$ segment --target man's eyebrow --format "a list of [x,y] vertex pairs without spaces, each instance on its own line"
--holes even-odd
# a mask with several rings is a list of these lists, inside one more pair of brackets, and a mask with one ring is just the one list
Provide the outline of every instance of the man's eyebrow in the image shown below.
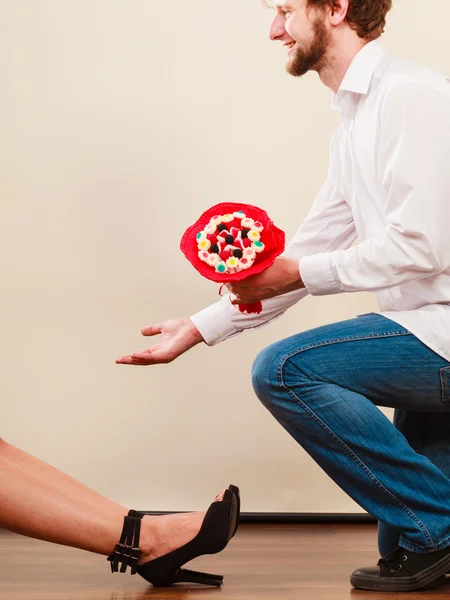
[[275,0],[273,4],[273,8],[276,9],[289,8],[289,0]]

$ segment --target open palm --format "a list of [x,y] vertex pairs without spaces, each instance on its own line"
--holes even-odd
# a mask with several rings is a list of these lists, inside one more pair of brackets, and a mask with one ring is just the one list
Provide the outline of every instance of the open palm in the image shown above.
[[121,364],[144,366],[158,364],[166,364],[171,362],[188,350],[204,340],[194,324],[188,319],[180,318],[168,320],[158,325],[151,325],[142,329],[141,333],[146,337],[160,335],[155,345],[142,351],[118,358],[115,362]]

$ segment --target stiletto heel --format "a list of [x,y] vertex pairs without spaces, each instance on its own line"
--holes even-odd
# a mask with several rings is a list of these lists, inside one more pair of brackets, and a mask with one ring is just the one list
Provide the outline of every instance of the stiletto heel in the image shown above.
[[176,576],[176,583],[191,583],[215,586],[220,587],[223,581],[223,576],[219,575],[214,575],[190,570],[184,569],[179,569]]
[[231,486],[225,491],[223,501],[211,503],[198,534],[187,544],[169,553],[141,565],[137,565],[140,555],[139,545],[141,520],[144,514],[131,510],[124,519],[124,524],[122,534],[113,554],[108,557],[113,573],[119,571],[119,563],[121,563],[120,572],[126,572],[128,565],[131,569],[131,574],[137,573],[153,585],[157,587],[164,587],[179,583],[191,583],[215,586],[221,586],[224,576],[203,573],[180,568],[186,563],[201,555],[218,553],[224,549],[236,532],[238,525],[240,500],[239,495],[239,489],[235,486]]

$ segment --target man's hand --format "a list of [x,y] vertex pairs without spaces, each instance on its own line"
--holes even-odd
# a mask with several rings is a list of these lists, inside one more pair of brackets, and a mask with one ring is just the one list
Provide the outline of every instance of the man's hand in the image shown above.
[[305,287],[299,273],[298,261],[283,257],[276,259],[273,265],[260,274],[248,278],[242,281],[229,283],[225,286],[238,297],[231,302],[234,304],[248,304],[260,301],[277,296]]
[[204,341],[200,333],[190,319],[185,319],[179,318],[166,321],[158,325],[151,325],[142,329],[141,333],[145,336],[152,336],[160,334],[161,336],[155,345],[143,351],[119,358],[115,362],[118,364],[123,364],[143,366],[157,364],[166,364],[171,362],[179,356],[197,344]]

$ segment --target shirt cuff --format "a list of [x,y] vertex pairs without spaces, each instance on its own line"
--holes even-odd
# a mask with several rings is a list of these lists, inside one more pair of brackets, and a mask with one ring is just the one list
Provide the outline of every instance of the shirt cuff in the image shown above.
[[237,309],[231,303],[228,294],[220,301],[211,305],[190,317],[191,320],[202,336],[205,342],[209,346],[213,346],[235,335],[240,332],[236,326],[232,323],[231,316],[232,311]]
[[335,275],[331,258],[331,253],[323,253],[304,257],[299,262],[299,270],[301,278],[306,288],[311,295],[316,296],[336,294],[342,292],[340,281]]

